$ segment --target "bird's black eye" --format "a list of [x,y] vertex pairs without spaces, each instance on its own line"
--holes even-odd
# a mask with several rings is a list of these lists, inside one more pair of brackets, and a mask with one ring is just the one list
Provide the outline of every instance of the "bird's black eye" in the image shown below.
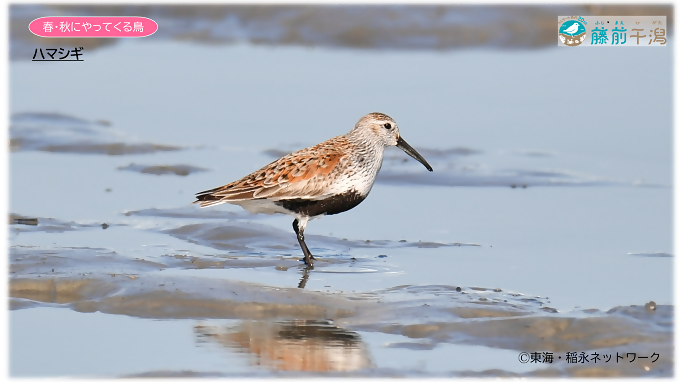
[[392,128],[390,127],[392,127],[390,123],[386,123],[385,125],[384,123],[384,128],[388,129],[388,130]]

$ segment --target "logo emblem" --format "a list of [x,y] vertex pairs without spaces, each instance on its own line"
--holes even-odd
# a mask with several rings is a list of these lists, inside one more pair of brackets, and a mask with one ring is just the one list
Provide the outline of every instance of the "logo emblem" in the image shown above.
[[564,45],[571,46],[577,46],[581,44],[585,40],[586,36],[586,29],[584,23],[580,17],[579,20],[571,19],[565,21],[559,25],[558,35],[560,40]]

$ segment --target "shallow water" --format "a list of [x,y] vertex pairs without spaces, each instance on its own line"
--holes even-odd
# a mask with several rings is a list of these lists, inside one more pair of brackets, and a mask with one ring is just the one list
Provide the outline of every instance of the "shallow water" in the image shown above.
[[[667,376],[673,375],[671,192],[671,49],[627,50],[578,50],[550,49],[528,52],[469,51],[407,53],[248,46],[199,46],[173,41],[137,40],[92,51],[82,66],[56,65],[49,70],[19,60],[11,63],[10,242],[10,371],[12,376],[265,376],[281,375],[442,376]],[[274,157],[347,132],[360,116],[375,109],[394,116],[403,135],[436,169],[431,174],[398,150],[388,150],[382,171],[368,199],[350,212],[309,222],[307,242],[319,261],[315,269],[305,273],[289,217],[251,215],[232,205],[200,210],[189,204],[195,192],[224,184],[269,163]],[[661,354],[657,362],[567,364],[563,359],[550,365],[518,362],[519,352],[565,352]],[[566,84],[554,74],[567,60],[596,61],[608,70],[583,73]],[[581,106],[568,111],[557,101],[568,87],[581,88]],[[33,91],[53,77],[68,81],[59,96]],[[643,94],[637,107],[621,107],[617,98],[592,89],[618,94]],[[94,82],[100,91],[82,92]],[[637,64],[650,70],[630,73]],[[656,310],[644,306],[653,299]]]

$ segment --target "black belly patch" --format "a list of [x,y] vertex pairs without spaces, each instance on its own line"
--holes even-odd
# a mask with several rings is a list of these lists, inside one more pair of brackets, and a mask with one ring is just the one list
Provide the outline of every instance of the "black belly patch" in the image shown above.
[[311,217],[324,214],[331,215],[347,211],[355,207],[367,197],[355,191],[351,190],[344,193],[329,197],[323,200],[291,199],[282,200],[274,202],[277,205],[294,212],[302,215]]

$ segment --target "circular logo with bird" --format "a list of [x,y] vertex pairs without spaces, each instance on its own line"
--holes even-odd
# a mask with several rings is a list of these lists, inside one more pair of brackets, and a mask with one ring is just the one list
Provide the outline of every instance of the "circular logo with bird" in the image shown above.
[[578,46],[585,40],[586,36],[586,29],[583,23],[577,20],[568,20],[561,24],[559,28],[559,38],[562,43],[568,46]]

